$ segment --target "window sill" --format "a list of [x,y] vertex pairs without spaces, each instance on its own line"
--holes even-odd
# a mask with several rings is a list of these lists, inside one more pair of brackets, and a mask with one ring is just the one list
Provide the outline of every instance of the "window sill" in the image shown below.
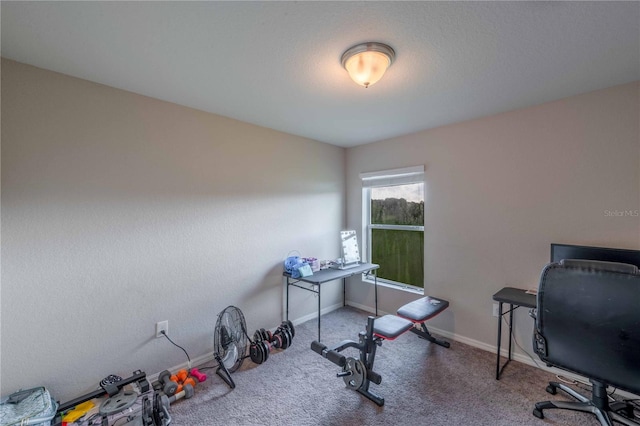
[[[415,287],[396,284],[392,284],[384,281],[378,278],[377,283],[378,286],[386,287],[392,289],[420,295],[424,295],[424,289],[422,288]],[[375,283],[374,279],[366,277],[363,274],[362,282],[374,285]]]

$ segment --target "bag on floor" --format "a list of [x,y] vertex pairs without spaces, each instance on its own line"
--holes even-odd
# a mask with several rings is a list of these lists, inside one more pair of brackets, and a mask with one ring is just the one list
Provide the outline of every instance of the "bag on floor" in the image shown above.
[[56,413],[58,405],[51,397],[49,392],[43,387],[38,387],[30,389],[18,391],[4,398],[0,399],[0,426],[11,426],[15,425],[26,426],[49,426]]

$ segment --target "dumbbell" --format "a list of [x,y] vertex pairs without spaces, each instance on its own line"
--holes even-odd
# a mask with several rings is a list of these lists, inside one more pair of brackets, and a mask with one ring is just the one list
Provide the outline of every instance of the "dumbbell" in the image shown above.
[[282,326],[288,329],[291,334],[292,339],[294,336],[295,338],[295,329],[293,324],[290,320],[286,320],[282,322],[281,326]]
[[292,344],[292,340],[295,333],[293,325],[290,321],[283,321],[273,334],[274,338],[272,342],[276,348],[286,349]]
[[170,404],[171,404],[183,398],[185,399],[189,399],[194,396],[195,393],[194,388],[191,384],[187,384],[183,386],[183,390],[171,396],[162,395],[161,400],[163,406],[168,408]]
[[270,343],[272,347],[278,349],[282,349],[285,344],[285,338],[277,329],[276,331],[273,335],[270,341]]
[[263,328],[260,329],[255,332],[259,335],[258,339],[269,342],[272,338],[272,334],[270,330],[267,330]]
[[203,373],[202,373],[196,368],[192,368],[190,371],[190,375],[196,378],[196,380],[200,383],[205,382],[207,378],[207,375]]
[[291,345],[294,331],[293,330],[293,324],[289,321],[283,321],[274,333],[263,328],[256,330],[254,334],[252,342],[249,349],[249,354],[252,361],[257,364],[265,363],[268,358],[272,348],[281,349],[286,349]]
[[171,374],[168,370],[165,370],[160,373],[158,378],[159,382],[162,386],[162,389],[165,394],[171,396],[177,392],[178,388],[178,382],[173,380]]
[[271,334],[264,329],[259,329],[254,334],[254,341],[251,342],[249,350],[249,354],[252,361],[257,364],[262,364],[268,359],[271,348],[271,345],[269,341],[264,339]]
[[181,369],[174,375],[169,378],[178,384],[175,394],[181,392],[186,384],[190,384],[193,387],[195,387],[196,383],[194,379],[189,376],[187,370]]
[[188,376],[188,373],[186,369],[180,369],[175,375],[176,378],[178,383],[184,382],[184,380],[186,380]]

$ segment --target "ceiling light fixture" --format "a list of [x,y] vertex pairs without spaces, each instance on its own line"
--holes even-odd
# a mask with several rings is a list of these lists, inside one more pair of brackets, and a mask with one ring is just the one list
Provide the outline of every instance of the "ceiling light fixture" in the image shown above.
[[395,58],[395,51],[389,46],[385,44],[376,42],[367,42],[353,46],[343,53],[341,60],[342,65],[347,71],[354,82],[366,88],[376,83],[383,76],[387,69],[393,62]]

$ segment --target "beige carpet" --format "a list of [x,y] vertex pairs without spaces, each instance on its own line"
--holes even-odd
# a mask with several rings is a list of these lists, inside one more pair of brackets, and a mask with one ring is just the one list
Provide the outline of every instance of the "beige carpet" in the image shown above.
[[[394,341],[385,341],[378,349],[373,370],[382,375],[381,385],[371,384],[370,389],[385,398],[385,405],[380,407],[356,392],[345,387],[343,380],[335,375],[341,369],[309,349],[311,343],[317,336],[316,320],[296,326],[296,335],[290,348],[273,352],[263,365],[255,365],[247,358],[241,368],[232,375],[237,387],[232,390],[210,369],[205,371],[210,379],[196,387],[196,394],[192,399],[179,401],[171,406],[172,426],[222,425],[493,425],[599,425],[594,415],[564,410],[545,411],[545,419],[541,420],[531,415],[535,402],[550,399],[569,399],[560,394],[553,396],[545,392],[547,382],[556,377],[537,368],[513,361],[505,370],[500,381],[495,380],[495,355],[454,341],[449,349],[428,342],[411,333],[406,333]],[[358,332],[365,329],[367,313],[348,307],[324,315],[322,319],[322,341],[330,346],[346,339],[357,340]],[[348,348],[344,355],[357,357],[357,351]]]

